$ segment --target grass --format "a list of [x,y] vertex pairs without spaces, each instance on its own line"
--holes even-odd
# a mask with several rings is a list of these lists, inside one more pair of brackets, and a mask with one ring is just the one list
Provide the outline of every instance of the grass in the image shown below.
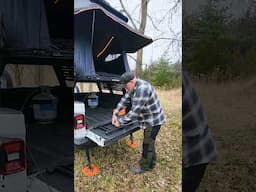
[[256,80],[254,79],[223,83],[221,84],[197,82],[195,83],[195,87],[197,90],[208,117],[210,129],[214,137],[216,143],[218,154],[218,158],[215,164],[210,165],[207,170],[204,178],[200,186],[199,192],[216,192],[220,191],[235,192],[249,192],[256,191],[256,158],[255,154],[256,142],[256,123],[255,119],[256,115],[255,107],[256,97],[255,98],[256,90]]
[[97,164],[101,171],[98,175],[91,177],[86,176],[82,173],[82,169],[87,163],[84,151],[76,149],[75,154],[74,176],[75,182],[75,191],[77,192],[98,191],[106,192],[108,191],[112,192],[116,191],[120,192],[124,191],[137,192],[146,192],[150,191],[155,192],[181,192],[181,89],[176,89],[167,91],[159,90],[157,91],[167,119],[166,124],[162,126],[156,141],[156,148],[158,155],[158,163],[155,169],[140,175],[135,175],[130,172],[128,168],[130,164],[138,161],[141,156],[141,148],[143,136],[143,132],[141,130],[135,133],[134,137],[140,144],[139,148],[133,149],[130,148],[126,145],[127,137],[114,144],[105,148],[100,147],[94,148],[91,152],[91,158],[92,162]]

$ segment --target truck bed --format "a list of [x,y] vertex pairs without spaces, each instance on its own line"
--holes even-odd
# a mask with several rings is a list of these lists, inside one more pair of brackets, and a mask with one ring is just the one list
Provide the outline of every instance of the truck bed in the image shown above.
[[138,124],[137,122],[132,122],[128,124],[121,127],[117,127],[113,126],[111,121],[112,117],[112,108],[97,107],[95,108],[86,108],[86,116],[87,126],[89,130],[88,137],[99,145],[102,146],[107,146],[120,139],[139,129]]
[[87,137],[94,142],[103,147],[109,145],[118,140],[138,130],[139,129],[138,122],[132,122],[128,124],[118,128],[112,125],[112,112],[115,107],[120,100],[122,95],[113,94],[109,93],[97,93],[99,104],[96,108],[90,108],[87,104],[87,99],[90,93],[75,93],[75,100],[78,101],[84,102],[85,106],[85,117],[87,125]]
[[96,107],[98,108],[86,108],[86,118],[87,124],[89,128],[92,126],[96,126],[105,122],[110,122],[112,118],[112,109],[110,108]]
[[73,126],[66,123],[55,122],[51,124],[42,124],[36,123],[27,125],[27,133],[26,137],[27,143],[28,170],[28,174],[38,173],[46,171],[52,171],[58,167],[63,166],[68,166],[73,165],[73,140],[70,138],[73,138]]

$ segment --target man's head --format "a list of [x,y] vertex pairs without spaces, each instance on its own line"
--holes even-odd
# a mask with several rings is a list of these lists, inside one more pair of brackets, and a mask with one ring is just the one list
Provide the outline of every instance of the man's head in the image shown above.
[[127,72],[123,74],[122,75],[120,79],[120,82],[123,84],[125,89],[129,91],[132,91],[134,88],[136,84],[136,79],[135,75],[131,72]]

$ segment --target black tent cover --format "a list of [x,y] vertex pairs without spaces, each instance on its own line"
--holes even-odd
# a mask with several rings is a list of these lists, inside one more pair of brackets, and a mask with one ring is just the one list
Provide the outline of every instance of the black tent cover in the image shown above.
[[52,43],[52,39],[66,39],[73,40],[73,13],[74,9],[72,0],[63,0],[59,1],[49,0],[0,0],[0,48],[21,49],[49,49]]
[[[128,20],[127,18],[102,0],[75,0],[75,8],[74,10],[75,20],[75,75],[78,80],[89,78],[97,78],[97,75],[104,73],[104,75],[111,73],[118,76],[127,71],[130,71],[127,61],[127,57],[126,53],[133,53],[152,42],[152,39],[141,34],[134,30],[127,24]],[[105,59],[109,54],[120,54],[120,57],[112,61],[106,62]]]

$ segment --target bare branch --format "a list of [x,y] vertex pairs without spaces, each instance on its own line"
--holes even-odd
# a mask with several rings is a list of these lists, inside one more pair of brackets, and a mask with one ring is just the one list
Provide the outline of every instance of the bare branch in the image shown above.
[[135,23],[134,24],[134,19],[133,19],[128,11],[125,7],[122,0],[119,0],[121,6],[124,12],[127,16],[131,22],[133,26],[137,31],[138,29]]
[[[139,20],[135,18],[133,18],[133,21],[136,26],[140,24]],[[127,16],[124,10],[122,9],[120,10],[121,13],[124,13]],[[133,26],[136,30],[139,30],[137,29]],[[135,24],[135,23],[137,23]],[[136,24],[138,24],[136,25]]]
[[162,40],[175,41],[181,41],[181,39],[174,38],[160,37],[161,38],[157,38],[153,40],[154,42],[157,41]]
[[155,30],[160,31],[159,29],[155,24],[152,17],[148,14],[149,15],[147,15],[152,24],[155,29]]
[[174,5],[169,9],[168,9],[166,13],[159,22],[160,23],[161,23],[166,19],[167,15],[171,14],[169,13],[175,13],[178,9],[179,4],[180,6],[181,0],[176,0]]
[[140,4],[137,4],[135,8],[134,8],[132,12],[131,10],[131,15],[133,15],[137,10],[140,6]]
[[[139,25],[140,24],[138,20],[134,18],[133,17],[133,21],[136,26],[136,24]],[[122,12],[120,13],[123,13],[127,16],[124,10],[122,9],[118,11]],[[137,30],[139,30],[135,28],[133,24],[133,27]],[[130,22],[130,19],[129,20]]]
[[136,58],[135,58],[131,55],[128,54],[128,58],[129,57],[136,62],[137,62]]

